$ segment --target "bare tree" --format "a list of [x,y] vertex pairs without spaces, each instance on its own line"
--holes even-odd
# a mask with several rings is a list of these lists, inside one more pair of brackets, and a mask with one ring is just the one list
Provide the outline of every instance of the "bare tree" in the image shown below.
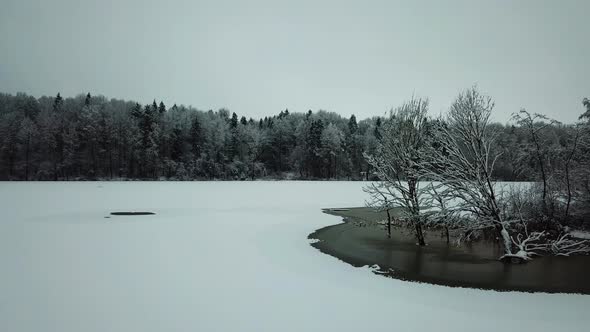
[[387,234],[388,238],[391,238],[391,233],[392,219],[390,211],[395,208],[394,207],[389,199],[388,201],[389,194],[385,194],[389,191],[385,182],[380,182],[376,183],[373,183],[364,189],[370,196],[370,199],[366,202],[367,206],[372,207],[379,211],[385,211],[387,215]]
[[466,211],[464,206],[458,204],[457,199],[453,198],[445,187],[441,183],[430,182],[429,195],[430,199],[427,203],[431,210],[425,212],[426,218],[425,227],[443,229],[447,244],[451,244],[451,232],[453,232],[453,241],[456,245],[460,245],[465,242],[470,242],[479,239],[482,231],[494,228],[493,224],[489,223],[489,220],[479,218],[470,211]]
[[512,255],[512,242],[499,208],[497,191],[492,178],[495,163],[500,154],[492,154],[492,148],[496,135],[488,126],[490,117],[494,104],[491,98],[480,94],[476,87],[472,87],[459,95],[452,105],[446,119],[441,119],[435,127],[435,134],[431,149],[427,155],[429,160],[429,178],[439,181],[442,185],[440,195],[454,202],[453,207],[456,211],[474,216],[474,222],[468,224],[473,229],[494,228],[502,241],[505,255]]
[[428,121],[426,116],[428,107],[428,100],[413,98],[390,114],[390,118],[385,126],[382,139],[379,143],[376,154],[365,156],[375,173],[382,182],[369,185],[364,190],[372,197],[369,205],[382,207],[386,210],[391,207],[400,207],[407,218],[414,226],[416,238],[419,245],[424,246],[423,221],[420,211],[429,188],[420,186],[420,182],[424,176],[422,169],[422,159],[426,148],[428,131]]
[[535,113],[536,114],[531,114],[523,108],[520,112],[513,114],[513,118],[519,125],[527,130],[533,142],[535,154],[539,167],[543,184],[543,196],[542,194],[543,209],[546,214],[547,208],[548,182],[549,182],[547,165],[546,160],[546,150],[542,146],[540,132],[544,129],[552,125],[560,123],[557,120],[550,119],[544,115]]
[[564,181],[565,181],[567,193],[567,199],[565,213],[565,218],[568,218],[573,195],[572,189],[572,185],[571,174],[572,163],[577,152],[583,140],[584,133],[580,127],[581,126],[574,126],[572,135],[569,137],[568,142],[565,153],[565,166],[564,164],[565,177]]
[[[522,209],[526,205],[534,209],[534,202],[540,198],[529,195],[525,198],[521,189],[516,190],[520,198],[512,194],[508,197],[503,189],[497,187],[492,178],[495,163],[499,156],[492,148],[497,134],[490,130],[489,119],[494,105],[491,98],[481,95],[476,88],[471,88],[460,95],[453,104],[447,118],[441,120],[437,123],[431,152],[427,154],[429,158],[429,168],[432,179],[442,182],[441,191],[434,196],[446,197],[446,203],[440,204],[443,208],[449,205],[455,210],[455,215],[460,214],[460,220],[466,220],[470,215],[472,220],[458,224],[466,229],[466,238],[471,232],[493,227],[502,241],[504,252],[500,259],[527,261],[536,255],[550,254],[566,256],[590,252],[588,241],[576,239],[562,229],[559,234],[547,231],[529,231],[529,223],[534,221],[531,213],[523,214]],[[523,112],[518,119],[535,135],[540,124],[536,123],[535,119],[547,119],[541,116],[533,115]],[[540,137],[533,138],[537,143],[537,158],[543,159]],[[547,184],[545,183],[543,197],[547,198]],[[448,214],[448,208],[440,210]],[[569,154],[577,148],[572,146]],[[504,205],[513,205],[508,210]],[[546,181],[548,174],[544,168]],[[558,122],[549,121],[553,124]]]

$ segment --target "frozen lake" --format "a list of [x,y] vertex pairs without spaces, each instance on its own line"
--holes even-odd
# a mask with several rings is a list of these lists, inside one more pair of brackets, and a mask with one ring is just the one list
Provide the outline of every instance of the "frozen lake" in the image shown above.
[[[354,268],[309,246],[307,235],[319,228],[340,222],[339,218],[321,213],[321,208],[362,206],[366,197],[359,182],[124,182],[14,183],[2,182],[0,186],[0,263],[0,331],[72,331],[354,331],[380,330],[387,331],[498,331],[587,331],[590,327],[590,296],[557,294],[502,293],[413,283],[376,276],[366,268]],[[151,216],[114,216],[105,220],[110,211],[155,211]]]

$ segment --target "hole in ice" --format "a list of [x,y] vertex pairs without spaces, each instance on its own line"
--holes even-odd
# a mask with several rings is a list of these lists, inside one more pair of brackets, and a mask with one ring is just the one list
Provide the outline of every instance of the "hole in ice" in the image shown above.
[[134,211],[130,212],[126,211],[121,211],[123,212],[113,212],[109,213],[112,215],[121,216],[127,216],[144,215],[155,215],[155,213],[151,212],[140,212]]

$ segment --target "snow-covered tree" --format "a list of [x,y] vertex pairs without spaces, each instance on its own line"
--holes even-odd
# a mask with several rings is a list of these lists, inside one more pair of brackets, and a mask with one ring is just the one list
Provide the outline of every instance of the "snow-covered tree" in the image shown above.
[[423,217],[420,213],[428,193],[428,188],[421,186],[420,181],[425,180],[424,173],[424,155],[427,149],[429,130],[429,125],[427,117],[428,103],[426,99],[413,98],[390,114],[390,118],[386,124],[375,154],[366,156],[368,162],[381,182],[373,183],[364,189],[370,196],[369,205],[385,210],[395,207],[401,208],[408,222],[414,225],[416,239],[419,245],[424,246],[425,242],[423,231]]
[[[381,117],[359,120],[354,116],[344,117],[336,113],[319,110],[302,113],[285,110],[276,115],[249,120],[225,109],[206,112],[176,104],[169,109],[156,99],[146,105],[130,101],[111,99],[85,92],[73,98],[53,95],[37,98],[21,93],[14,95],[0,93],[0,179],[53,179],[94,178],[107,176],[152,179],[164,176],[178,178],[179,172],[196,179],[207,178],[230,179],[233,170],[248,168],[249,178],[255,173],[280,177],[358,179],[375,177],[372,166],[360,157],[364,152],[373,155],[386,127]],[[500,133],[494,153],[503,153],[498,159],[494,178],[505,180],[535,180],[538,169],[533,145],[524,127],[498,124],[489,124]],[[565,154],[570,148],[572,127],[550,124],[541,137],[551,144],[541,143],[547,151],[549,185],[559,190],[565,174]],[[580,143],[578,152],[569,164],[572,183],[582,183],[590,198],[590,179],[582,176],[590,151]],[[26,116],[37,126],[37,141],[44,143],[30,145],[28,164],[24,141],[17,135]],[[344,134],[337,154],[332,154],[323,133],[329,125]],[[265,137],[255,150],[251,148],[253,136]],[[572,189],[572,196],[579,195],[581,188]],[[258,171],[252,172],[252,164]]]
[[425,154],[428,159],[428,177],[443,184],[440,194],[448,201],[453,201],[456,209],[469,214],[473,217],[473,222],[469,225],[474,228],[494,228],[502,242],[505,256],[513,255],[512,242],[500,209],[498,193],[495,182],[492,177],[494,165],[499,155],[492,153],[496,134],[489,129],[490,117],[494,104],[491,98],[480,93],[475,86],[459,94],[454,101],[446,118],[440,120],[433,126],[434,134],[429,151]]

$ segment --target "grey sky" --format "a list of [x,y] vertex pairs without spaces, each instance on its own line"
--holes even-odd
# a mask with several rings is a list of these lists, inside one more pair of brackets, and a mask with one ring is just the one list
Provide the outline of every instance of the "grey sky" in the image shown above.
[[103,1],[60,0],[56,1],[2,0],[0,7],[0,91],[12,93],[22,91],[36,96],[60,93],[68,97],[83,92],[148,102],[155,98],[166,103],[190,104],[201,109],[226,107],[240,115],[256,117],[274,114],[288,107],[290,111],[326,109],[348,116],[353,113],[359,118],[382,114],[414,94],[430,97],[432,114],[446,110],[457,92],[476,83],[497,101],[495,119],[503,122],[522,107],[572,123],[582,111],[581,99],[590,95],[589,1],[289,1],[188,1],[170,0],[157,2],[133,0]]

